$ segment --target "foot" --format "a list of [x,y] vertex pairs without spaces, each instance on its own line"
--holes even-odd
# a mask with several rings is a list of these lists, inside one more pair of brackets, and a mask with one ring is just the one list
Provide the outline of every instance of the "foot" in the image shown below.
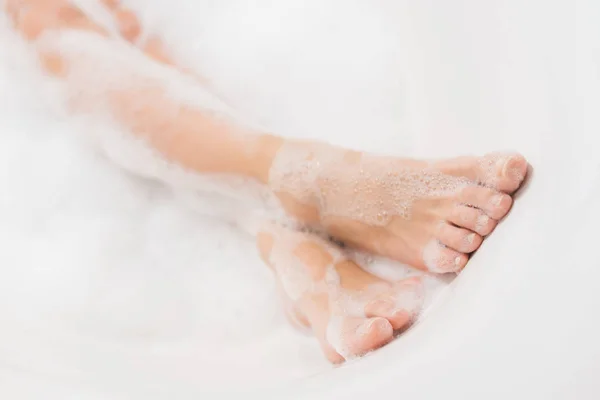
[[481,157],[465,157],[433,162],[369,155],[320,144],[283,144],[275,157],[270,171],[269,184],[281,200],[285,209],[296,218],[308,224],[322,226],[331,235],[347,243],[367,251],[379,254],[421,269],[437,273],[457,272],[465,266],[471,253],[478,249],[484,238],[492,232],[500,220],[505,217],[512,205],[511,195],[523,182],[527,169],[527,161],[520,154],[491,154]]
[[278,227],[273,227],[258,235],[258,246],[262,257],[275,273],[281,290],[289,319],[295,324],[311,328],[319,342],[327,358],[332,362],[337,363],[363,355],[384,345],[391,341],[395,332],[406,329],[415,318],[422,304],[422,286],[419,278],[411,278],[392,284],[366,272],[355,263],[344,256],[340,249],[314,235]]
[[[325,146],[320,149],[298,149],[295,144],[290,155],[285,150],[272,170],[272,184],[288,210],[303,221],[324,226],[330,233],[347,242],[366,250],[390,257],[413,266],[435,272],[456,272],[466,265],[468,255],[477,249],[508,211],[512,203],[510,196],[520,185],[526,173],[527,163],[519,154],[493,154],[479,158],[465,157],[433,163],[362,155]],[[143,28],[139,20],[133,11],[123,6],[121,0],[101,0],[113,15],[122,38],[138,47],[154,60],[174,67],[187,74],[195,76],[205,84],[205,80],[177,64],[168,53],[167,48],[159,38],[151,37],[141,42]],[[303,164],[304,170],[295,172],[287,170],[285,157]],[[305,188],[308,179],[317,180],[310,188]],[[343,162],[336,166],[331,163],[336,156]],[[290,172],[297,177],[289,180]]]
[[144,29],[140,20],[134,11],[123,5],[121,0],[100,0],[112,15],[121,38],[143,51],[148,57],[157,62],[167,65],[195,78],[205,85],[209,84],[205,79],[190,69],[181,65],[174,60],[163,41],[158,37],[144,33]]
[[[7,13],[16,27],[27,40],[35,40],[45,31],[64,28],[92,31],[99,33],[105,36],[109,36],[109,32],[103,27],[98,25],[87,17],[82,11],[67,0],[5,0]],[[187,73],[191,72],[177,65],[169,55],[161,40],[155,37],[148,37],[144,42],[140,41],[142,30],[139,20],[133,11],[122,6],[120,0],[101,0],[101,2],[112,15],[120,38],[139,47],[148,57],[156,61],[176,68]]]
[[[78,8],[73,6],[66,0],[5,0],[5,10],[17,31],[28,41],[35,42],[45,33],[64,29],[84,31],[97,33],[104,36],[108,36],[108,32],[86,17]],[[57,51],[46,51],[40,48],[39,53],[43,68],[52,75],[59,76],[63,75],[66,71],[67,66],[64,57]]]

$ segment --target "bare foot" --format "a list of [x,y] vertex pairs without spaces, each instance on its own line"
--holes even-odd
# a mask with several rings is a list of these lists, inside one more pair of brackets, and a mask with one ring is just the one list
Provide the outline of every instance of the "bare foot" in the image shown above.
[[123,5],[121,0],[100,0],[112,14],[120,35],[124,40],[134,45],[144,52],[147,56],[157,62],[173,67],[181,72],[194,77],[204,85],[208,85],[209,82],[192,70],[179,64],[174,60],[163,41],[157,36],[149,34],[145,32],[140,20],[134,11]]
[[[512,204],[511,194],[520,186],[526,174],[527,162],[518,154],[492,154],[482,157],[464,157],[436,162],[380,157],[345,151],[331,146],[292,143],[284,145],[271,170],[271,185],[290,213],[304,222],[321,225],[331,234],[357,247],[389,257],[422,269],[440,273],[458,271],[466,265],[469,254],[476,250],[509,210]],[[151,37],[140,43],[143,28],[135,14],[121,5],[121,0],[103,0],[104,4],[112,11],[123,39],[137,45],[152,59],[174,67],[205,82],[191,71],[178,65],[169,55],[166,47],[158,37]]]
[[[512,205],[511,194],[519,187],[525,176],[528,163],[519,154],[492,154],[482,157],[464,157],[436,162],[380,157],[345,151],[331,146],[293,143],[285,144],[273,163],[270,182],[288,211],[305,222],[324,226],[329,233],[357,247],[389,257],[419,268],[440,273],[458,271],[464,267],[470,254],[480,246],[484,237],[490,234]],[[203,78],[178,65],[168,53],[167,48],[159,38],[154,36],[141,41],[143,27],[133,11],[123,6],[120,0],[101,0],[113,14],[122,38],[139,47],[152,59],[176,68],[205,82]]]
[[471,253],[478,249],[484,237],[490,234],[512,205],[511,193],[518,189],[524,179],[527,168],[527,161],[520,154],[491,154],[481,157],[465,157],[433,162],[378,156],[349,151],[322,144],[294,143],[283,145],[274,160],[270,175],[270,185],[282,201],[286,210],[300,220],[310,224],[323,226],[328,233],[353,246],[394,259],[418,268],[438,273],[457,272],[465,266]]
[[382,280],[364,271],[354,262],[346,258],[338,248],[314,235],[275,226],[258,235],[258,246],[263,259],[272,269],[277,277],[286,305],[287,315],[294,323],[311,328],[329,361],[337,363],[359,356],[383,346],[392,340],[394,331],[405,330],[416,316],[422,306],[422,286],[419,278],[410,278],[393,284]]
[[[330,362],[336,362],[362,355],[387,343],[392,339],[394,331],[406,329],[416,316],[421,306],[421,281],[415,277],[392,285],[364,271],[354,262],[345,258],[339,248],[317,236],[271,225],[267,230],[258,235],[259,248],[264,260],[275,272],[288,318],[296,325],[312,328]],[[123,39],[141,48],[148,56],[156,61],[172,66],[183,72],[197,77],[194,73],[178,65],[170,56],[161,40],[157,36],[140,43],[138,39],[143,29],[135,14],[123,6],[119,0],[103,0],[104,4],[111,10]]]

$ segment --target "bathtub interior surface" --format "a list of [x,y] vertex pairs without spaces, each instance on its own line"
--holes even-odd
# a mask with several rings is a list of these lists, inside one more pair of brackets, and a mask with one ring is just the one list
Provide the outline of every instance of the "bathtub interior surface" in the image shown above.
[[600,194],[600,171],[597,154],[598,108],[600,97],[598,28],[592,24],[599,14],[599,6],[590,2],[456,2],[422,2],[410,5],[410,19],[422,46],[417,67],[423,80],[415,79],[417,91],[423,93],[427,106],[412,114],[419,129],[415,144],[417,153],[450,155],[464,148],[504,147],[519,148],[534,165],[528,183],[517,196],[514,209],[493,236],[473,258],[468,267],[450,286],[443,297],[420,324],[386,349],[358,362],[306,381],[298,397],[330,398],[334,392],[341,398],[361,398],[377,392],[413,399],[449,398],[488,399],[519,398],[543,399],[597,398],[600,388],[595,374],[600,364],[600,347],[596,339],[599,332],[596,272],[599,265],[595,242],[599,213],[596,197]]
[[[597,153],[600,101],[598,7],[593,1],[387,1],[204,1],[192,2],[130,1],[147,22],[166,35],[181,58],[214,79],[217,87],[235,101],[239,109],[274,130],[289,135],[324,138],[343,145],[416,156],[439,157],[501,149],[519,149],[534,167],[509,216],[420,322],[398,340],[363,359],[332,369],[324,363],[312,339],[292,332],[281,317],[267,271],[260,266],[251,244],[228,228],[174,206],[161,192],[137,187],[103,164],[89,161],[77,141],[57,139],[62,131],[77,131],[48,110],[48,99],[29,100],[36,88],[18,90],[30,76],[20,47],[6,51],[13,38],[3,36],[1,51],[21,59],[2,61],[3,87],[14,95],[2,98],[2,129],[22,133],[3,137],[6,191],[1,234],[14,250],[2,258],[3,274],[0,315],[0,393],[10,398],[83,398],[87,399],[227,397],[235,393],[259,394],[267,398],[362,398],[372,394],[421,399],[441,398],[492,399],[498,398],[591,399],[600,395],[595,373],[600,367],[600,325],[594,315],[600,304],[597,288],[599,265],[594,242],[599,215],[600,178]],[[15,227],[42,219],[52,228],[52,210],[28,198],[62,201],[49,195],[62,191],[77,199],[52,233],[53,250],[43,247],[49,234]],[[117,239],[143,247],[126,262],[111,244],[98,248],[74,237],[89,235],[105,242],[124,228],[147,238],[141,243],[123,235]],[[69,162],[88,173],[74,174],[67,164],[55,171],[71,171],[65,178],[40,185],[45,173],[34,160],[57,161],[45,153],[70,154]],[[101,200],[77,197],[70,187],[89,183],[111,185],[142,198],[123,199],[121,193],[104,193]],[[88,260],[88,252],[101,259],[83,272],[77,268],[50,268]],[[62,256],[74,242],[85,247],[80,258]],[[15,166],[32,182],[14,184]],[[97,212],[114,223],[106,225],[91,218]],[[166,234],[192,238],[174,245]],[[152,252],[157,243],[165,243],[167,255]],[[211,239],[191,226],[209,226]],[[104,269],[107,261],[129,273]],[[210,290],[216,285],[228,285],[228,292]],[[86,218],[93,227],[83,228],[77,219]],[[125,206],[112,210],[114,198]],[[185,267],[162,269],[170,262]],[[69,289],[84,282],[79,293]],[[227,350],[217,346],[226,337]],[[30,164],[16,161],[21,154]],[[257,294],[255,287],[270,288]],[[235,291],[235,303],[227,296]]]

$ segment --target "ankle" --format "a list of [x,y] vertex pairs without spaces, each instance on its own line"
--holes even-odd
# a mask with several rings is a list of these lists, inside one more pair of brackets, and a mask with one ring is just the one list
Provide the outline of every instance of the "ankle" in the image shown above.
[[296,140],[282,140],[270,160],[271,161],[266,179],[266,183],[271,191],[278,197],[284,210],[292,217],[301,223],[314,226],[319,224],[321,217],[320,213],[322,204],[322,184],[324,172],[331,164],[344,160],[344,151],[334,146],[320,142]]
[[337,188],[344,180],[344,174],[347,168],[356,168],[366,154],[360,152],[346,149],[326,143],[315,141],[283,140],[279,145],[275,154],[271,159],[271,164],[268,172],[267,183],[269,187],[281,202],[285,211],[300,222],[309,225],[320,226],[325,199],[336,192]]
[[252,156],[251,168],[252,170],[252,176],[264,185],[269,185],[269,177],[271,168],[279,150],[288,141],[281,137],[269,134],[264,134],[257,137],[256,141],[256,145],[252,146],[254,149]]

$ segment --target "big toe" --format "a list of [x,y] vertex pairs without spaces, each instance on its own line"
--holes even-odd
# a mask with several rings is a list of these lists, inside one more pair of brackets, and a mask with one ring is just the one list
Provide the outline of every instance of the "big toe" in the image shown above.
[[[337,316],[332,316],[329,322],[325,336],[328,343],[335,351],[338,355],[347,360],[361,356],[371,351],[375,350],[391,341],[393,337],[393,327],[387,319],[380,317],[368,318]],[[336,359],[331,361],[344,361]]]
[[523,182],[527,172],[528,164],[525,158],[521,155],[517,153],[493,153],[480,157],[463,157],[442,161],[438,163],[438,167],[444,172],[452,176],[463,177],[478,183],[498,190],[509,194],[517,190]]
[[521,185],[526,175],[528,164],[525,158],[521,155],[517,153],[492,153],[481,158],[477,161],[478,181],[483,184],[493,187],[500,191],[507,193],[511,193],[517,190]]
[[420,278],[409,278],[394,284],[390,290],[385,291],[366,304],[364,312],[367,317],[381,317],[387,319],[394,330],[399,330],[408,327],[418,314],[421,309],[423,302],[423,287]]

